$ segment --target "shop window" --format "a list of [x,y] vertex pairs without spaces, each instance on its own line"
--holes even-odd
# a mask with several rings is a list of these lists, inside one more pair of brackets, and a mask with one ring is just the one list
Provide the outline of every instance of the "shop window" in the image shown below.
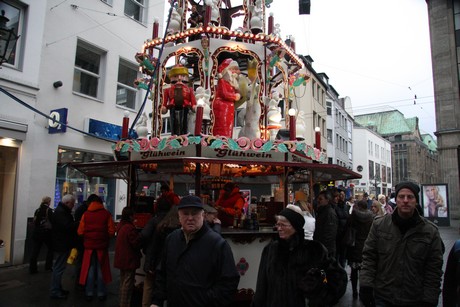
[[86,177],[79,171],[68,166],[68,162],[93,162],[114,161],[113,156],[60,147],[58,150],[58,164],[56,170],[56,180],[55,187],[54,204],[57,205],[64,195],[69,193],[75,196],[77,202],[76,206],[80,205],[87,199],[90,194],[97,194],[103,199],[105,207],[114,215],[115,211],[116,181],[116,179],[97,177]]
[[117,90],[116,95],[116,105],[124,107],[131,109],[135,109],[136,105],[137,89],[133,87],[134,81],[137,77],[137,66],[126,61],[120,59],[119,63],[118,76]]
[[74,74],[73,91],[82,94],[96,98],[100,98],[99,83],[101,79],[101,66],[105,53],[95,47],[81,41],[78,41],[77,46],[75,62]]

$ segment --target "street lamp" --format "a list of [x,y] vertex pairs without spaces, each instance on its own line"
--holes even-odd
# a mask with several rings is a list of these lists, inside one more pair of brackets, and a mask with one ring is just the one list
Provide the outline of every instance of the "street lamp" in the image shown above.
[[9,20],[5,15],[5,11],[2,9],[0,19],[0,67],[4,62],[8,62],[17,42],[19,36],[15,33],[14,28],[6,27]]

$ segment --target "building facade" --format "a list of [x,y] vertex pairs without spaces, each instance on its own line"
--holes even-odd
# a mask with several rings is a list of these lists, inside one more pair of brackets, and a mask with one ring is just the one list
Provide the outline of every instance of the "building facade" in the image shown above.
[[437,147],[439,154],[439,166],[440,174],[439,183],[444,183],[448,185],[448,195],[451,218],[460,218],[460,196],[458,192],[460,185],[459,179],[460,157],[460,93],[459,89],[460,79],[460,17],[460,0],[427,0],[429,18],[435,101]]
[[355,123],[353,130],[353,134],[355,142],[353,142],[354,164],[353,170],[361,174],[363,178],[353,180],[355,194],[362,194],[365,192],[373,194],[376,198],[378,194],[390,195],[393,186],[392,173],[392,167],[391,144],[388,140],[384,138],[374,131]]
[[429,137],[424,137],[420,134],[417,117],[409,118],[405,118],[401,112],[396,111],[389,111],[358,115],[355,116],[356,123],[371,130],[376,132],[391,143],[391,153],[393,166],[392,175],[392,182],[394,186],[403,181],[411,181],[418,184],[433,183],[437,182],[439,178],[438,167],[438,158],[435,141],[432,137],[430,141],[430,146],[424,143],[424,139],[428,141]]
[[[28,224],[43,196],[51,196],[54,208],[65,193],[74,193],[77,197],[77,207],[92,192],[103,197],[108,208],[115,217],[126,204],[126,187],[123,182],[97,178],[87,179],[81,174],[67,167],[67,162],[112,161],[112,143],[121,137],[121,124],[125,113],[133,121],[143,101],[145,92],[136,88],[133,81],[138,75],[138,65],[134,57],[146,38],[151,37],[154,17],[163,20],[165,1],[152,0],[148,1],[80,1],[76,4],[55,1],[7,0],[0,3],[1,8],[9,20],[7,26],[14,28],[20,36],[12,57],[0,70],[0,99],[2,107],[0,113],[0,237],[5,243],[5,265],[18,264],[28,261],[24,257],[27,252]],[[148,113],[151,106],[147,105],[144,111]]]

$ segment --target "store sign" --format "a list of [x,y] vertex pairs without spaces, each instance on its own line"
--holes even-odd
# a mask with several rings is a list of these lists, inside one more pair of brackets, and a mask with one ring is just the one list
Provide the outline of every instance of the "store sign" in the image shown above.
[[[85,118],[85,131],[91,134],[93,134],[99,137],[112,140],[117,141],[121,139],[122,129],[121,125],[117,125],[102,121],[90,118]],[[135,139],[137,136],[136,132],[132,131],[130,137]]]
[[232,150],[227,148],[221,149],[216,149],[209,147],[203,147],[202,149],[203,157],[219,159],[241,161],[267,162],[274,161],[284,161],[284,153],[272,151],[268,152],[259,152],[251,150],[242,151],[236,150]]
[[60,109],[51,110],[50,115],[50,117],[53,119],[49,119],[48,123],[49,127],[48,130],[49,134],[61,133],[65,133],[66,132],[66,128],[67,126],[60,123],[64,123],[67,124],[67,120],[68,110],[67,108],[62,108]]
[[193,146],[186,146],[188,147],[183,147],[175,149],[176,148],[167,148],[160,151],[154,151],[156,150],[148,151],[143,151],[139,152],[131,151],[131,160],[135,161],[138,160],[142,160],[146,161],[153,160],[168,160],[184,158],[194,156],[196,156],[196,148]]

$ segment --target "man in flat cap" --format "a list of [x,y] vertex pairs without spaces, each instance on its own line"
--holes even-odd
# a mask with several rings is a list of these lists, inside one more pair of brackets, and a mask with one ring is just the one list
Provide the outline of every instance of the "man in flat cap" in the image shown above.
[[388,214],[374,220],[363,250],[363,264],[360,276],[360,299],[366,307],[371,306],[437,306],[440,292],[444,247],[437,226],[420,215],[416,208],[418,203],[420,188],[412,182],[401,182],[396,187],[396,208],[392,214]]
[[155,289],[153,295],[152,306],[162,306],[166,299],[168,307],[180,307],[227,306],[231,303],[239,282],[239,274],[236,269],[232,251],[228,243],[220,235],[209,228],[204,221],[204,213],[203,204],[200,198],[196,196],[185,196],[180,201],[178,207],[179,220],[182,228],[174,231],[166,238],[161,262],[156,271]]

